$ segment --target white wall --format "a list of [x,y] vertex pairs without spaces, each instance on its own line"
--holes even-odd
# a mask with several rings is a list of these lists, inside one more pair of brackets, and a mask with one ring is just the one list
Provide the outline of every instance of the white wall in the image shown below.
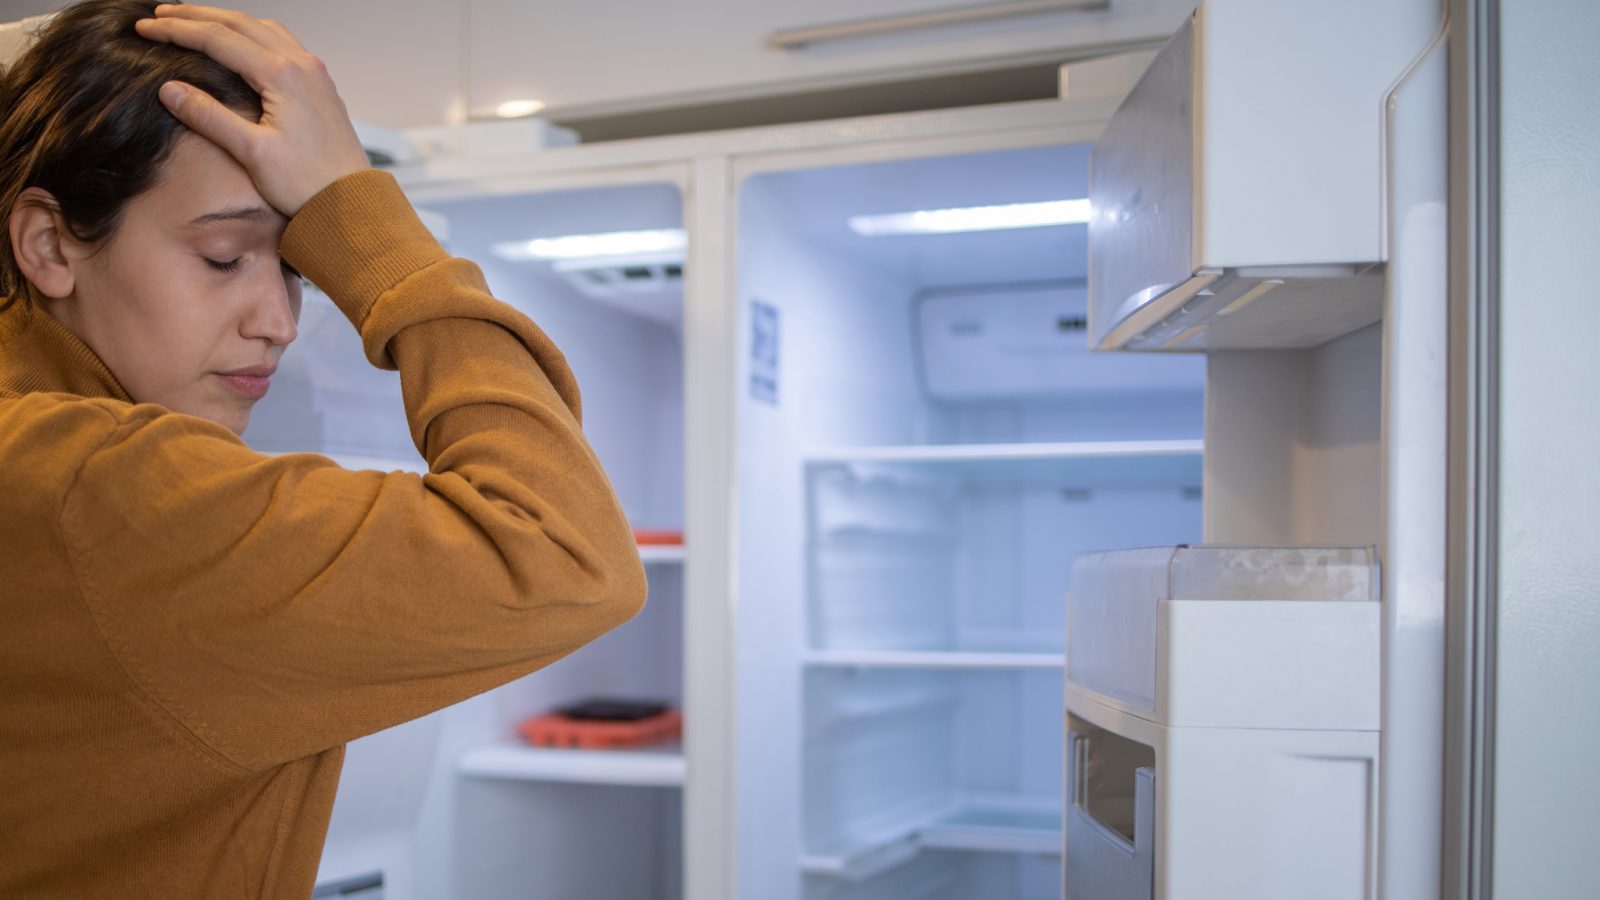
[[[324,59],[353,117],[397,127],[443,124],[451,105],[458,102],[462,81],[462,0],[241,0],[231,3],[214,0],[216,5],[242,9],[256,16],[282,20],[310,51]],[[0,0],[0,23],[58,10],[69,4],[63,0]]]

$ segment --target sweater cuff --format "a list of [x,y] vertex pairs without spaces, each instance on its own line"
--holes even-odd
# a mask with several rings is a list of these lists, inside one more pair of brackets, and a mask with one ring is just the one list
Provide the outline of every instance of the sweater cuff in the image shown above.
[[319,192],[290,221],[279,247],[284,259],[330,297],[361,332],[374,304],[381,295],[414,273],[450,257],[421,222],[391,173],[371,168],[342,177]]

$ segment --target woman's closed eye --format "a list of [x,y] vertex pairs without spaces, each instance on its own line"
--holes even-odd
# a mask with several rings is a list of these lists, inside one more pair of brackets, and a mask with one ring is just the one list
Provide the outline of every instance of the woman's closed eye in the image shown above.
[[226,273],[232,273],[237,271],[242,266],[243,256],[227,260],[218,260],[207,257],[202,257],[207,265],[215,271]]

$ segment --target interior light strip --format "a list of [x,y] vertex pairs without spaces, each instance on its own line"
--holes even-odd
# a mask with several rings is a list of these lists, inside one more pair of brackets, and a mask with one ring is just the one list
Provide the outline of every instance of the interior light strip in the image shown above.
[[514,262],[620,256],[685,250],[687,244],[685,231],[681,229],[656,229],[573,235],[494,243],[490,250],[499,259]]
[[1088,223],[1092,211],[1089,199],[1053,201],[919,211],[889,214],[856,216],[848,220],[849,227],[858,235],[867,236],[967,232]]

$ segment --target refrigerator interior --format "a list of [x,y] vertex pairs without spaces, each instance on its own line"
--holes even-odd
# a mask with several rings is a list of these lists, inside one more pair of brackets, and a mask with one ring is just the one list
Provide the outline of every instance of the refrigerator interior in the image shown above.
[[1059,896],[1065,619],[1068,568],[1075,553],[1094,549],[1199,541],[1205,366],[1203,356],[1091,355],[1084,334],[1087,228],[1081,224],[958,233],[861,236],[846,224],[854,216],[1086,198],[1088,145],[1069,145],[756,174],[738,188],[738,286],[741,308],[738,549],[740,895],[770,898],[1053,898]]
[[[655,546],[646,551],[650,598],[639,617],[540,672],[425,718],[351,744],[319,876],[323,884],[382,871],[387,898],[505,898],[526,896],[674,898],[681,895],[681,750],[674,744],[637,751],[583,751],[528,748],[514,733],[519,721],[594,695],[663,700],[682,707],[682,549]],[[625,267],[600,267],[598,275],[562,273],[556,261],[504,261],[490,250],[498,242],[683,227],[681,191],[673,184],[645,184],[456,200],[427,206],[447,222],[449,251],[479,263],[494,295],[529,315],[564,352],[582,390],[584,429],[636,530],[683,528],[682,259],[632,259],[648,272],[620,291],[585,292],[575,278],[629,278]],[[365,361],[356,331],[324,295],[308,288],[298,339],[285,354],[272,392],[259,406],[245,439],[262,452],[322,452],[351,467],[426,471],[405,424],[398,373],[375,370]]]

